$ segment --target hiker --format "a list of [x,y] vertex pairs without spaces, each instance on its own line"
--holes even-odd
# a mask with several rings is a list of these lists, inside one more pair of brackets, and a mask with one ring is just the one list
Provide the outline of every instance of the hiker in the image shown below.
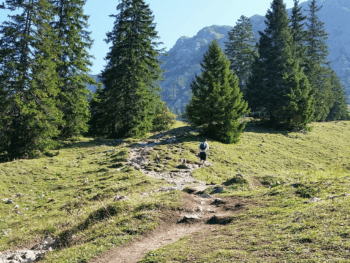
[[201,142],[198,148],[199,158],[200,158],[199,163],[199,167],[202,163],[203,164],[203,168],[204,167],[207,156],[207,152],[209,155],[209,144],[207,143],[207,139],[206,139],[202,142]]

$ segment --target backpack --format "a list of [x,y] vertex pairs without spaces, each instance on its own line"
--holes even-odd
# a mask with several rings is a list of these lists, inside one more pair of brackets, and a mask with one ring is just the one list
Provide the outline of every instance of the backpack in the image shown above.
[[203,142],[200,144],[200,149],[203,150],[205,150],[207,148],[207,144]]

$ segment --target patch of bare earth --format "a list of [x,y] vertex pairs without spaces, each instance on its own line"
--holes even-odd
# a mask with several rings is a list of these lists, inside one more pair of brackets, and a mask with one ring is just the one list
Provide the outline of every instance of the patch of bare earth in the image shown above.
[[[154,230],[125,245],[109,251],[98,258],[92,261],[92,263],[130,263],[137,262],[143,258],[148,252],[173,243],[183,236],[189,235],[201,231],[209,232],[219,226],[231,223],[231,216],[232,214],[245,208],[246,204],[237,198],[227,197],[218,199],[214,197],[203,197],[206,196],[199,193],[202,191],[195,191],[191,194],[185,194],[184,203],[181,210],[175,211],[169,211],[165,213],[160,217],[161,221],[160,225]],[[206,187],[201,187],[202,190]]]

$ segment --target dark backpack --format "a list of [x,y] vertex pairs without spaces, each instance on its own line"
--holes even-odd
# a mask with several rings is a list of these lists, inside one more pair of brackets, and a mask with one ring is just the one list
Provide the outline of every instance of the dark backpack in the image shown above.
[[203,142],[200,144],[200,149],[203,150],[205,150],[207,148],[207,144]]

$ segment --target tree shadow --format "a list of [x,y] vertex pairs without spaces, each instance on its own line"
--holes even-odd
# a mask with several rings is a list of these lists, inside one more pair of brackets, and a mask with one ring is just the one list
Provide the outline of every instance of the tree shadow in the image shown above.
[[61,146],[60,149],[64,149],[81,148],[100,147],[101,146],[117,146],[123,143],[123,139],[108,139],[97,138],[82,142],[80,141],[60,141]]
[[123,211],[123,207],[114,205],[107,205],[92,212],[84,221],[77,225],[60,233],[59,235],[59,241],[56,246],[56,249],[63,249],[80,243],[81,240],[75,238],[75,235],[79,232],[86,230],[94,225],[98,224],[102,222],[107,219],[112,217]]
[[250,132],[262,134],[264,133],[267,134],[278,134],[287,135],[292,132],[291,131],[285,130],[279,130],[270,126],[269,125],[267,122],[261,121],[248,121],[245,128],[242,133],[246,132]]

